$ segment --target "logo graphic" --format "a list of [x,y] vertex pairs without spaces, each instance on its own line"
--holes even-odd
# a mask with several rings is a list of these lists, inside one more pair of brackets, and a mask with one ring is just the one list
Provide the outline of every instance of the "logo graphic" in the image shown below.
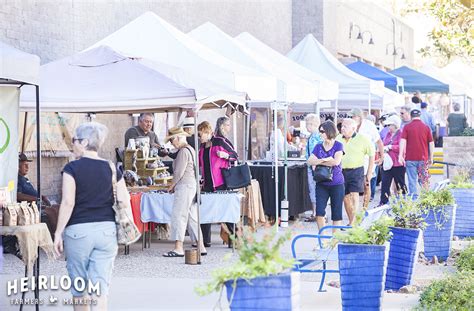
[[49,303],[52,304],[57,304],[58,300],[58,298],[51,295],[49,298]]
[[3,123],[5,127],[6,131],[6,137],[5,144],[1,146],[0,147],[0,154],[2,154],[7,148],[9,144],[10,140],[10,130],[6,122],[3,118],[0,118],[0,124]]

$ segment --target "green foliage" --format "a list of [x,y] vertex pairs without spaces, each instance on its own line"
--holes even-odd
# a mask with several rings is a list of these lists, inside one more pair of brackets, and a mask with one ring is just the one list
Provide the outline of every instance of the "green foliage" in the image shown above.
[[450,185],[447,187],[450,189],[469,189],[474,187],[474,185],[471,180],[469,172],[471,170],[458,170],[458,174],[452,178]]
[[431,44],[418,51],[423,56],[439,56],[447,62],[453,57],[458,56],[466,59],[472,62],[474,58],[474,26],[473,28],[474,18],[473,9],[468,5],[464,5],[458,0],[411,0],[402,14],[419,13],[424,13],[434,18],[437,22],[434,28],[428,34]]
[[470,128],[465,128],[463,132],[462,131],[461,136],[474,136],[474,128],[468,127]]
[[222,290],[224,283],[230,280],[244,279],[250,282],[252,278],[279,274],[291,268],[295,263],[294,259],[285,259],[280,256],[280,247],[292,236],[290,230],[276,239],[276,233],[274,229],[269,229],[264,235],[262,239],[258,240],[255,234],[250,232],[249,228],[245,228],[240,238],[241,246],[238,251],[239,259],[235,264],[229,267],[218,269],[212,272],[212,280],[208,283],[195,289],[199,295],[206,295],[216,291],[218,292]]
[[382,245],[386,242],[391,238],[391,233],[389,227],[393,225],[393,220],[390,218],[385,216],[376,221],[367,229],[362,228],[360,225],[363,213],[359,213],[356,218],[355,223],[353,227],[345,231],[336,232],[334,236],[336,240],[343,243],[356,244],[363,244]]
[[465,249],[461,252],[459,256],[456,260],[456,265],[459,271],[462,272],[474,272],[474,245],[471,245],[471,246]]
[[392,196],[389,201],[391,209],[391,215],[394,221],[394,226],[399,228],[416,229],[424,229],[426,225],[425,220],[424,222],[423,212],[419,204],[410,197],[409,196],[405,196],[400,193],[398,196]]
[[441,189],[443,190],[436,191],[428,190],[422,191],[418,200],[420,205],[424,210],[431,209],[438,210],[443,207],[453,205],[455,201],[453,196],[449,189]]
[[[449,216],[445,209],[448,206],[452,206],[455,202],[454,198],[451,191],[447,188],[437,191],[428,190],[422,191],[418,199],[418,203],[424,215],[428,215],[432,211],[433,211],[435,219],[434,225],[439,229],[441,229],[445,223],[449,220]],[[438,213],[440,217],[438,219]]]
[[415,309],[420,310],[438,310],[442,311],[447,310],[474,310],[474,301],[473,297],[474,289],[474,272],[470,271],[469,272],[457,273],[445,279],[435,281],[426,288],[420,296],[420,305]]

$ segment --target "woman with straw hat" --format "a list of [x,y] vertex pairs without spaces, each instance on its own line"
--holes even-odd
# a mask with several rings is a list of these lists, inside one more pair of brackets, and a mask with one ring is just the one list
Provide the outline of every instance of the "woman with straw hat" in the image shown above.
[[[170,141],[175,148],[178,149],[177,156],[173,163],[173,180],[168,190],[170,193],[174,193],[174,199],[172,216],[171,221],[171,239],[175,241],[175,246],[173,250],[162,255],[165,257],[183,257],[184,253],[183,244],[186,228],[188,228],[191,238],[196,241],[198,240],[198,230],[200,230],[197,224],[197,207],[195,199],[197,190],[196,186],[194,158],[195,154],[194,150],[189,145],[185,140],[189,135],[180,126],[169,129],[165,142]],[[201,255],[207,255],[205,247],[201,243]]]

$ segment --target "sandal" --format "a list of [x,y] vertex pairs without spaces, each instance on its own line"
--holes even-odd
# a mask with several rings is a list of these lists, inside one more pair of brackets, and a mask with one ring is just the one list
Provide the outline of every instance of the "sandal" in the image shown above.
[[184,257],[184,254],[180,254],[174,251],[170,251],[168,252],[164,254],[163,253],[163,257]]
[[309,217],[304,220],[306,222],[314,222],[316,221],[316,217],[313,215]]

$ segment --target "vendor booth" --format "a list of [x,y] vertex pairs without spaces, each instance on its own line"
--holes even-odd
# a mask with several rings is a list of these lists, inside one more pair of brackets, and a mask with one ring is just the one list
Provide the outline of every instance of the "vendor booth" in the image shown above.
[[438,93],[449,93],[449,85],[435,79],[427,75],[406,66],[403,66],[388,72],[399,77],[403,78],[405,91],[410,92],[414,92],[419,91],[423,93],[435,92]]
[[[52,240],[46,224],[40,223],[41,207],[41,184],[40,180],[41,172],[40,146],[39,135],[37,135],[36,145],[37,177],[37,202],[33,204],[24,203],[16,203],[18,169],[19,165],[18,161],[19,141],[18,133],[19,109],[19,102],[20,94],[28,87],[32,88],[33,98],[32,110],[34,110],[38,119],[40,111],[39,98],[39,72],[40,60],[38,56],[23,52],[0,41],[0,171],[0,205],[1,209],[0,236],[16,236],[25,266],[25,278],[31,273],[35,277],[40,275],[39,247],[43,249],[48,255],[52,255]],[[36,289],[34,293],[35,299],[39,299],[38,278],[36,278]],[[40,126],[39,121],[36,125],[36,131],[40,133]],[[17,217],[17,210],[21,213],[22,217]],[[22,299],[24,299],[26,292],[22,292]],[[38,303],[35,310],[39,310]],[[3,254],[1,246],[0,250]]]
[[349,110],[355,107],[371,110],[372,109],[386,109],[398,105],[403,105],[403,96],[385,88],[383,81],[375,81],[362,76],[347,68],[316,40],[312,34],[308,34],[305,38],[294,47],[287,55],[291,59],[308,69],[339,83],[339,93],[338,100],[335,104],[335,110]]

